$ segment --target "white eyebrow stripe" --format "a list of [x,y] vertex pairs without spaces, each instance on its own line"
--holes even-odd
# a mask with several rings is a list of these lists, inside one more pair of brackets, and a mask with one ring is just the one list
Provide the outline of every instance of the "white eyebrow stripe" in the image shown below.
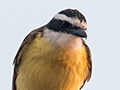
[[80,20],[77,18],[72,18],[67,16],[63,14],[56,14],[54,17],[54,19],[65,21],[66,21],[72,24],[72,25],[79,26],[82,28],[86,29],[87,27],[87,23],[83,21],[81,23]]
[[77,18],[70,18],[67,16],[63,14],[57,14],[53,17],[58,20],[67,21],[72,24],[74,25],[75,23],[79,23],[75,21],[80,21],[75,19]]

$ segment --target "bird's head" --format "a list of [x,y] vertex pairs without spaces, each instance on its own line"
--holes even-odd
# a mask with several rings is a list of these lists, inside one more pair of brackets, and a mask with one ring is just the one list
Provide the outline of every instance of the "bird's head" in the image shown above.
[[86,35],[85,31],[87,28],[87,22],[83,14],[79,12],[79,11],[75,9],[76,10],[72,9],[66,9],[59,12],[59,13],[55,15],[51,21],[46,25],[47,28],[56,32],[58,32],[70,34],[80,37],[85,38],[87,38],[87,33]]

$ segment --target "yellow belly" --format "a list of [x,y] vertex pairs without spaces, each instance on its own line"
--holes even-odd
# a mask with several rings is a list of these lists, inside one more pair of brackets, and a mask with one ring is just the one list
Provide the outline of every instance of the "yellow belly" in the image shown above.
[[48,43],[50,42],[42,38],[41,40],[36,40],[32,42],[29,46],[24,47],[22,51],[26,51],[25,52],[23,55],[22,61],[20,65],[16,82],[17,86],[17,90],[79,90],[88,74],[88,64],[86,56],[84,45],[80,50],[64,49],[57,47],[52,47],[54,46]]

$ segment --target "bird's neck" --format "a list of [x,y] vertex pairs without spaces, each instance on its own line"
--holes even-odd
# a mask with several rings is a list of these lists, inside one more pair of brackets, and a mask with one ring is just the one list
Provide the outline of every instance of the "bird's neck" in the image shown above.
[[82,39],[79,37],[69,34],[60,32],[55,32],[57,31],[50,30],[46,28],[45,30],[44,28],[44,34],[45,38],[47,38],[51,43],[57,47],[66,48],[70,48],[76,50],[80,49],[82,46]]

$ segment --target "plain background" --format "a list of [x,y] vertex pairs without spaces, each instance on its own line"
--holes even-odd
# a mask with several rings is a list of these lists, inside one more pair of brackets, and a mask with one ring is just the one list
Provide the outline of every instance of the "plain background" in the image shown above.
[[48,23],[56,13],[64,9],[69,8],[77,9],[85,15],[87,19],[88,24],[87,35],[88,33],[88,38],[89,39],[85,40],[89,46],[91,50],[93,62],[93,70],[92,77],[89,83],[86,83],[83,89],[81,90],[120,90],[120,0],[43,0],[0,0],[0,90],[11,90],[12,86],[13,65],[12,64],[14,58],[20,45],[22,42],[25,36],[32,30]]

